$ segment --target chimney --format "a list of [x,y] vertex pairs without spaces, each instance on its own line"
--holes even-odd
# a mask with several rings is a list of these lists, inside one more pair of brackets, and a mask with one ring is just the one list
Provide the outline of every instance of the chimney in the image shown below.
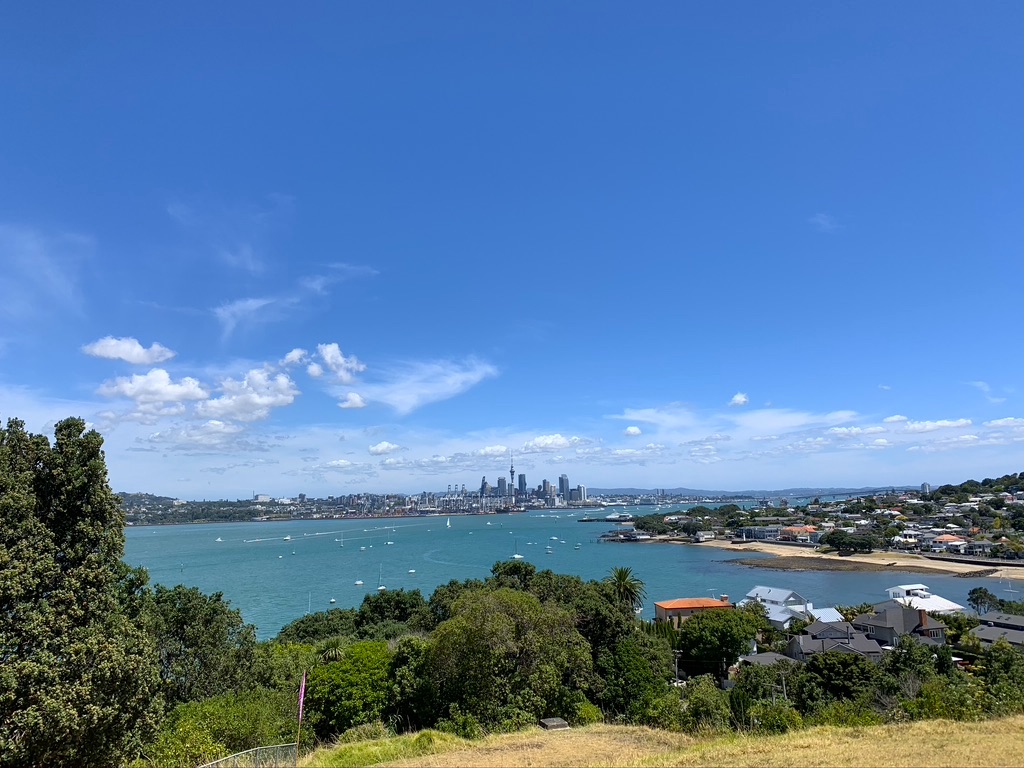
[[720,596],[721,601],[724,603],[728,604],[729,602],[729,596],[726,594],[724,594]]
[[920,629],[926,629],[928,625],[928,617],[927,612],[923,609],[919,609],[918,612]]

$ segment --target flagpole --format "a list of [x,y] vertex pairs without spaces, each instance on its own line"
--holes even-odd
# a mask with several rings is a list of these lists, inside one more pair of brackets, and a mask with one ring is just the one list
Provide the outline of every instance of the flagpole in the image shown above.
[[303,713],[304,697],[306,686],[306,671],[304,671],[299,693],[298,718],[298,723],[296,741],[296,760],[298,760],[299,755],[301,732],[301,726]]

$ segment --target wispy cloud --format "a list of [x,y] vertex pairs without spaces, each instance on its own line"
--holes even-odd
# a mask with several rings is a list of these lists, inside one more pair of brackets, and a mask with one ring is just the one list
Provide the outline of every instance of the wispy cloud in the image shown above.
[[991,386],[986,382],[981,380],[968,382],[969,385],[979,390],[988,402],[994,404],[1001,404],[1005,402],[1007,398],[1003,397],[998,397],[993,394]]
[[359,385],[361,399],[371,403],[377,402],[388,405],[400,415],[406,415],[428,404],[450,399],[470,389],[485,380],[498,375],[498,369],[489,363],[470,358],[462,361],[441,361],[409,363],[387,372],[383,381]]
[[132,337],[118,338],[108,336],[81,347],[84,353],[91,356],[106,359],[119,360],[138,365],[149,365],[166,361],[174,357],[176,352],[154,341],[148,348],[142,346],[138,340]]
[[247,298],[234,301],[223,304],[212,311],[222,326],[222,339],[228,339],[241,324],[249,325],[267,321],[276,317],[281,306],[280,299],[266,297],[262,298]]
[[954,420],[947,419],[916,421],[906,421],[903,430],[912,433],[924,433],[931,432],[943,429],[960,428],[971,426],[973,422],[969,419],[962,418]]
[[808,222],[813,225],[818,232],[825,233],[832,233],[839,230],[841,226],[837,219],[832,215],[825,213],[817,213],[809,218]]
[[366,365],[353,356],[347,357],[343,354],[337,342],[328,344],[319,344],[317,348],[318,354],[327,369],[333,373],[337,381],[346,384],[352,383],[356,374],[366,370]]
[[12,321],[21,321],[36,318],[55,309],[62,310],[80,311],[82,304],[77,278],[80,265],[94,252],[95,244],[91,237],[75,233],[45,233],[34,229],[7,224],[0,224],[0,302],[0,316]]

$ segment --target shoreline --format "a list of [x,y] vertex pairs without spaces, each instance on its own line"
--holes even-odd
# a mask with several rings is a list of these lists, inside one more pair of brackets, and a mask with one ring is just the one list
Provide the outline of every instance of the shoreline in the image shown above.
[[[776,568],[780,570],[880,571],[907,572],[927,575],[929,573],[969,577],[1024,580],[1024,569],[1011,567],[1000,567],[996,561],[991,565],[930,560],[917,555],[887,552],[876,552],[868,554],[855,554],[840,556],[833,553],[823,553],[816,550],[762,542],[737,545],[725,540],[704,541],[700,546],[711,546],[740,553],[754,551],[769,554],[781,561],[776,565],[761,565],[765,559],[737,560],[741,565],[753,565],[756,560],[759,567]],[[860,569],[852,564],[864,566]]]

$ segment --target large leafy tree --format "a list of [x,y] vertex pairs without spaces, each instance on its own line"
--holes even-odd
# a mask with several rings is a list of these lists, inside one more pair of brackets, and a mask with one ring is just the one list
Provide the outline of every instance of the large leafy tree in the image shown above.
[[255,687],[254,663],[256,658],[255,627],[245,624],[238,609],[232,609],[221,593],[207,595],[193,587],[176,586],[171,589],[156,584],[148,613],[151,632],[156,640],[165,699],[169,705],[198,700],[223,693],[238,692]]
[[358,725],[381,719],[389,695],[388,676],[391,659],[387,644],[383,642],[359,642],[346,649],[340,660],[316,668],[310,673],[305,701],[309,712],[309,724],[321,738],[338,733]]
[[109,488],[101,436],[76,418],[58,422],[52,446],[45,436],[26,433],[23,422],[13,419],[0,432],[0,766],[68,765],[85,766],[119,765],[131,758],[154,730],[159,714],[159,679],[152,642],[144,630],[141,609],[145,574],[123,566],[124,522],[117,498]]
[[635,610],[641,607],[646,594],[644,582],[637,577],[629,567],[614,567],[604,581],[610,585],[617,600]]
[[724,678],[729,666],[737,662],[740,655],[749,652],[759,630],[763,628],[762,619],[752,612],[725,608],[716,608],[703,611],[687,619],[680,627],[677,633],[677,648],[680,652],[681,666],[690,674],[714,674]]
[[591,673],[592,664],[588,642],[574,629],[570,614],[552,604],[542,604],[534,595],[507,588],[466,592],[453,607],[453,617],[439,626],[433,634],[423,662],[423,668],[443,707],[455,706],[487,726],[497,726],[511,722],[535,721],[538,717],[561,716],[571,720]]

